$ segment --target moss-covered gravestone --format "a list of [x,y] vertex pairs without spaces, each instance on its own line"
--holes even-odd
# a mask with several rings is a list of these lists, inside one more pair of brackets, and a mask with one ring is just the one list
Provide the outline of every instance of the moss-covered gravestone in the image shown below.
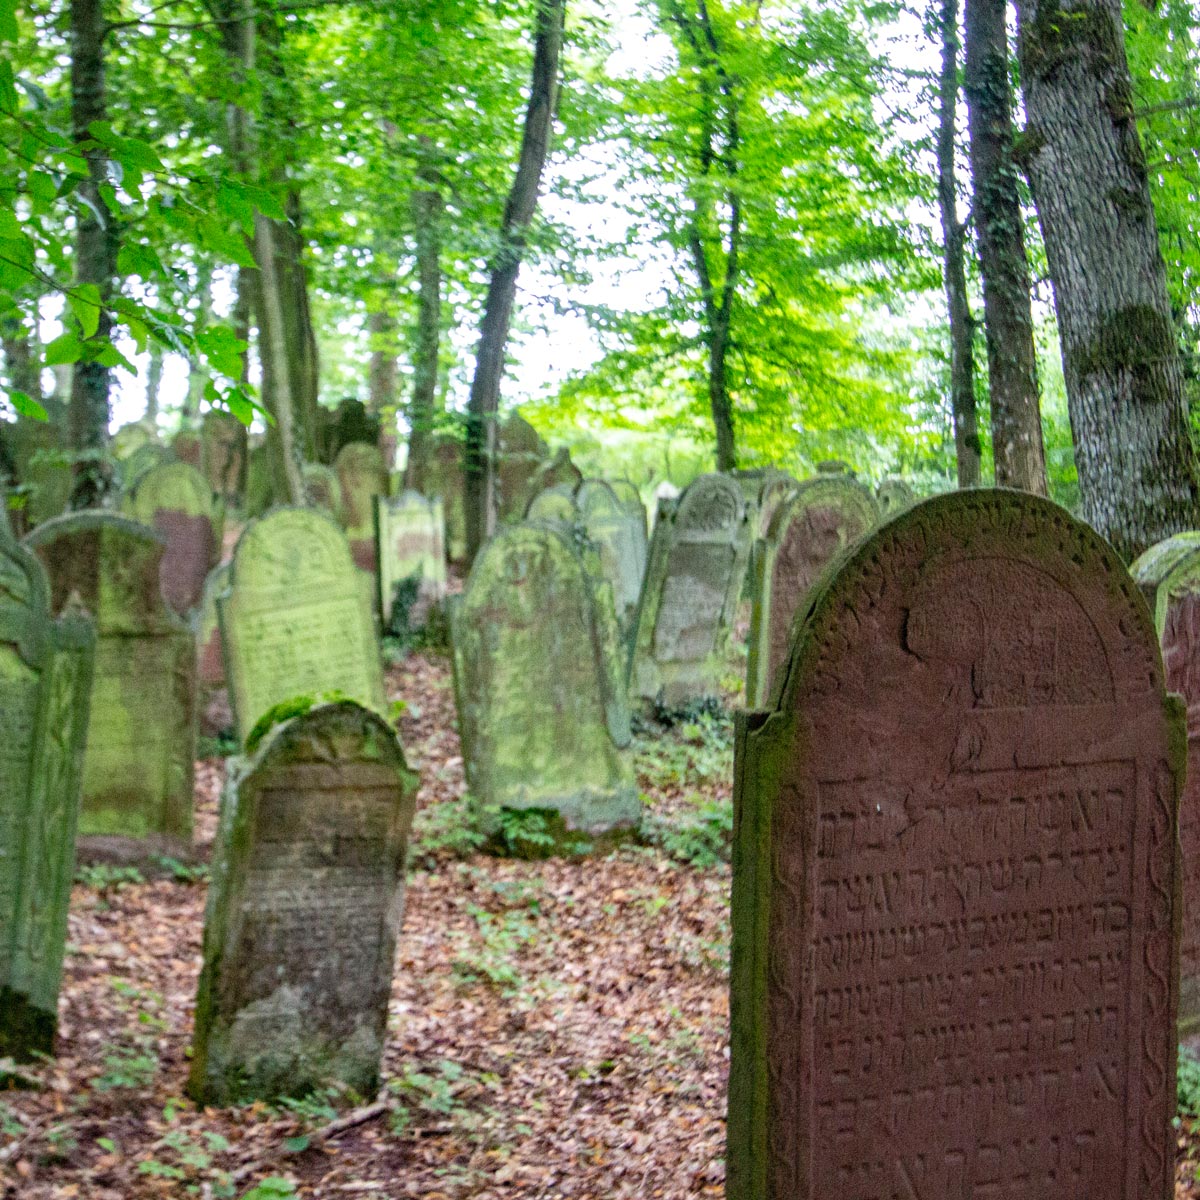
[[1150,547],[1129,569],[1149,602],[1161,644],[1167,688],[1183,696],[1187,709],[1188,769],[1185,789],[1180,803],[1179,832],[1182,851],[1183,922],[1180,943],[1180,1035],[1187,1038],[1200,1034],[1200,532],[1184,532]]
[[1174,1196],[1178,894],[1176,808],[1185,762],[1183,707],[1166,693],[1154,627],[1144,601],[1117,556],[1096,534],[1047,500],[1015,492],[972,489],[910,507],[860,543],[820,585],[793,637],[783,686],[769,710],[740,715],[736,747],[727,1193],[729,1200],[1027,1197],[1031,1200],[1167,1200]]
[[745,573],[748,554],[747,508],[738,483],[725,475],[704,475],[695,480],[675,503],[660,511],[652,537],[648,562],[637,613],[629,689],[633,697],[676,705],[719,693],[722,662]]
[[110,512],[83,512],[62,516],[39,527],[25,540],[48,572],[52,610],[57,614],[75,600],[94,616],[97,641],[84,765],[79,854],[86,859],[139,859],[159,853],[182,858],[190,853],[196,725],[196,652],[193,632],[162,598],[159,580],[166,541],[153,530]]
[[794,493],[800,485],[795,478],[783,471],[773,470],[766,473],[755,500],[757,537],[766,537],[777,511]]
[[500,427],[498,433],[496,476],[498,515],[505,522],[519,520],[527,508],[536,476],[547,455],[547,447],[531,424],[518,414],[513,412]]
[[876,525],[879,513],[872,493],[848,475],[831,475],[814,478],[796,486],[790,498],[776,509],[766,536],[756,542],[752,559],[751,620],[747,674],[747,704],[754,708],[765,704],[786,658],[793,618],[826,565],[840,552]]
[[201,602],[192,617],[196,638],[197,666],[197,709],[199,732],[212,737],[221,732],[228,722],[226,707],[227,703],[223,649],[218,616],[218,597],[228,591],[230,564],[224,563],[212,569],[205,582]]
[[494,830],[501,810],[533,810],[549,818],[550,828],[569,844],[636,826],[641,812],[630,759],[630,717],[621,677],[619,639],[610,592],[596,562],[587,562],[569,536],[549,526],[526,524],[506,528],[486,544],[472,568],[461,603],[454,610],[452,631],[455,684],[467,779],[485,829]]
[[631,481],[620,479],[610,483],[614,493],[626,511],[636,518],[641,527],[643,545],[648,541],[648,524],[646,508],[638,489]]
[[363,1096],[373,1096],[378,1084],[398,930],[403,912],[405,860],[418,780],[408,770],[395,732],[376,714],[348,701],[318,706],[273,728],[247,760],[234,760],[222,804],[204,932],[204,958],[197,998],[193,1055],[188,1090],[202,1104],[220,1104],[301,1095],[325,1083],[344,1084]]
[[206,577],[219,560],[221,522],[208,481],[199,470],[183,462],[168,462],[153,468],[142,477],[127,504],[128,513],[141,523],[156,529],[165,539],[166,547],[162,560],[160,581],[164,599],[179,615],[186,615],[200,603]]
[[50,620],[48,582],[37,558],[15,543],[8,529],[0,491],[0,1056],[24,1060],[53,1050],[75,849],[83,754],[95,640],[90,620],[71,612],[56,621]]
[[217,600],[230,696],[240,740],[245,741],[257,721],[273,707],[302,695],[315,698],[341,693],[380,712],[386,711],[380,654],[369,597],[352,560],[346,536],[329,515],[315,509],[280,508],[247,525],[238,542],[231,565],[229,591]]
[[573,488],[568,485],[558,485],[537,493],[530,499],[525,515],[526,521],[539,521],[557,525],[568,530],[579,521],[579,513],[575,501]]
[[376,497],[388,497],[389,479],[381,451],[377,446],[351,442],[340,450],[335,465],[341,496],[340,517],[348,539],[355,564],[361,570],[373,573],[377,570],[374,516]]
[[445,520],[445,542],[448,560],[452,562],[463,562],[466,552],[466,524],[463,504],[464,470],[463,460],[464,450],[462,441],[448,433],[433,437],[430,460],[427,466],[424,493],[429,497],[442,499]]
[[646,542],[643,516],[641,520],[621,503],[612,487],[604,480],[590,479],[584,481],[576,492],[575,501],[580,525],[597,549],[604,574],[611,586],[617,617],[623,636],[632,628],[645,567]]
[[203,457],[204,451],[202,434],[197,430],[191,429],[184,429],[176,433],[169,443],[171,453],[176,461],[183,462],[199,470],[203,470]]
[[218,410],[207,412],[202,421],[201,430],[203,471],[207,478],[212,492],[221,499],[227,508],[240,508],[246,491],[249,453],[247,427],[230,413]]
[[535,474],[531,489],[530,495],[563,485],[572,494],[583,481],[582,472],[571,460],[569,451],[565,448],[560,448],[549,462],[544,463]]
[[876,490],[876,497],[881,519],[889,519],[918,500],[917,494],[905,480],[898,478],[888,478],[881,481]]
[[427,500],[417,492],[409,490],[394,499],[376,497],[376,515],[379,609],[385,630],[391,626],[399,589],[409,608],[405,618],[409,629],[423,626],[430,610],[445,598],[447,581],[444,542],[444,516],[441,499]]
[[23,417],[4,427],[5,441],[11,454],[19,491],[16,498],[20,503],[20,528],[28,530],[63,513],[67,507],[73,484],[73,474],[70,455],[63,432],[66,427],[66,414],[64,405],[49,402],[47,406],[51,419],[44,422]]

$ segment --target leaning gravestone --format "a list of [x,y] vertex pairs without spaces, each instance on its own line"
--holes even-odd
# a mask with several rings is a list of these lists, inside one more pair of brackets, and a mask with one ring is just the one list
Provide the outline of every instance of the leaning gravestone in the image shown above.
[[244,743],[257,721],[277,705],[301,696],[316,698],[340,693],[380,712],[386,711],[380,654],[369,597],[352,560],[346,537],[331,517],[315,509],[280,508],[247,525],[237,545],[231,565],[229,591],[217,599],[228,684],[240,740]]
[[645,568],[645,552],[644,527],[619,500],[612,487],[604,480],[590,479],[580,485],[575,497],[579,523],[598,551],[602,569],[611,586],[619,625],[623,635],[632,627]]
[[188,1090],[199,1103],[216,1105],[300,1095],[324,1084],[340,1083],[367,1097],[377,1090],[397,938],[403,910],[405,862],[417,780],[408,770],[396,734],[379,716],[349,701],[318,706],[275,727],[247,760],[236,760],[222,804],[204,932],[204,955],[196,1006],[194,1048]]
[[348,539],[355,564],[361,570],[373,573],[377,570],[374,519],[376,497],[389,495],[389,479],[382,455],[377,446],[363,443],[350,443],[342,448],[337,457],[335,468],[339,481],[341,497],[340,517]]
[[533,810],[550,816],[553,833],[563,840],[595,838],[638,825],[640,806],[630,759],[630,716],[621,679],[619,640],[610,591],[596,564],[587,562],[568,536],[548,525],[524,524],[507,528],[488,542],[472,568],[462,600],[454,611],[452,632],[455,685],[467,778],[485,830],[493,830],[496,809]]
[[228,508],[239,508],[246,490],[249,452],[247,427],[230,413],[213,409],[202,418],[201,433],[203,470],[209,480],[210,488]]
[[1167,688],[1183,696],[1187,709],[1188,772],[1179,812],[1179,833],[1182,851],[1183,922],[1179,950],[1180,986],[1179,1028],[1181,1037],[1193,1037],[1200,1032],[1200,532],[1184,532],[1155,545],[1135,561],[1129,570],[1150,604],[1161,643]]
[[881,519],[888,519],[917,501],[917,494],[905,480],[897,478],[886,478],[879,484],[876,494]]
[[1061,508],[1034,496],[991,490],[949,494],[910,508],[859,545],[817,593],[792,640],[785,682],[770,711],[741,714],[737,732],[727,1193],[731,1200],[892,1197],[1166,1200],[1173,1195],[1178,932],[1176,804],[1184,772],[1183,712],[1165,691],[1154,629],[1143,600],[1112,548]]
[[208,481],[199,470],[183,462],[169,462],[153,468],[142,477],[127,505],[129,514],[142,524],[155,528],[165,538],[166,548],[162,561],[160,581],[164,598],[175,612],[185,616],[200,603],[206,577],[220,558],[220,522]]
[[824,568],[839,552],[874,527],[879,515],[873,494],[849,476],[828,475],[797,484],[790,499],[777,508],[766,536],[755,543],[751,569],[751,620],[747,674],[747,705],[754,708],[765,704],[787,656],[790,630],[795,612],[803,608],[807,595]]
[[379,609],[384,629],[391,626],[398,588],[411,587],[410,606],[406,618],[409,629],[423,626],[430,609],[444,599],[447,585],[444,546],[444,517],[441,499],[427,500],[417,492],[409,490],[393,500],[381,496],[376,498],[376,515]]
[[26,1060],[53,1051],[75,850],[83,754],[95,641],[91,621],[72,611],[55,622],[50,619],[48,581],[38,560],[12,539],[0,493],[0,1056]]
[[718,692],[722,653],[727,643],[745,573],[748,554],[747,510],[739,485],[727,476],[699,476],[667,510],[661,509],[655,525],[636,620],[630,683],[631,696],[675,706]]
[[80,512],[59,517],[35,529],[25,541],[45,566],[50,582],[52,611],[59,613],[76,600],[94,616],[97,640],[83,776],[79,852],[86,859],[133,860],[159,854],[185,858],[191,851],[194,756],[196,728],[195,639],[185,622],[164,603],[159,586],[165,540],[153,530],[110,512]]

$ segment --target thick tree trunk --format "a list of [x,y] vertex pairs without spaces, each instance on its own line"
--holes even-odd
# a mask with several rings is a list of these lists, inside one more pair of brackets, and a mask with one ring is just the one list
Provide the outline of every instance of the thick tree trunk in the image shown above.
[[1119,0],[1080,0],[1069,10],[1054,0],[1018,0],[1020,65],[1028,124],[1022,143],[1045,242],[1054,291],[1084,518],[1129,558],[1156,541],[1200,524],[1200,498],[1178,351],[1143,153],[1135,124]]
[[368,373],[368,412],[378,415],[386,408],[394,408],[397,400],[397,355],[395,339],[396,322],[386,310],[380,308],[367,314],[367,328],[371,349]]
[[493,531],[495,516],[495,464],[496,416],[506,347],[519,270],[529,226],[535,212],[543,168],[548,154],[556,100],[558,68],[562,41],[565,0],[540,0],[537,11],[533,70],[518,167],[505,209],[499,247],[491,263],[491,273],[467,412],[464,501],[469,563]]
[[[69,444],[77,456],[71,506],[77,508],[100,506],[112,485],[112,473],[101,455],[108,444],[110,369],[93,360],[82,360],[74,365],[69,408]],[[108,305],[115,279],[118,238],[115,222],[100,196],[99,187],[106,178],[106,159],[101,148],[85,151],[89,177],[77,189],[84,202],[77,217],[75,283],[94,285],[99,289],[102,303],[94,341],[108,338],[113,325]],[[89,125],[107,118],[103,51],[105,28],[101,0],[71,0],[71,82],[73,135],[77,143],[90,140]]]
[[296,445],[302,461],[316,461],[319,436],[318,422],[319,358],[309,299],[308,274],[303,257],[304,248],[302,211],[299,191],[293,187],[288,193],[286,202],[287,222],[275,222],[276,246],[280,256],[277,267],[284,317],[288,365],[293,377],[291,385],[293,397]]
[[964,83],[968,106],[975,223],[983,288],[995,483],[1044,495],[1047,491],[1029,277],[1013,152],[1014,139],[1005,0],[966,0]]
[[444,205],[435,171],[426,163],[418,173],[423,186],[414,193],[413,206],[419,289],[416,335],[413,350],[413,382],[409,408],[410,437],[404,485],[424,493],[432,445],[432,434],[437,406],[439,370],[441,315],[441,223]]
[[965,225],[959,221],[957,199],[956,144],[957,99],[959,88],[959,0],[942,0],[940,19],[942,55],[939,89],[939,124],[937,144],[938,194],[943,240],[944,281],[949,317],[952,410],[958,487],[976,487],[981,483],[982,461],[974,387],[974,322],[969,305],[965,269]]

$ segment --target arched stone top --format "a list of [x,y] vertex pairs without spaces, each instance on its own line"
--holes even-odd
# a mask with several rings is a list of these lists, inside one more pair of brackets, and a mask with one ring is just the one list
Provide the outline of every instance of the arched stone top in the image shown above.
[[261,583],[273,588],[289,578],[345,573],[347,579],[353,579],[354,565],[346,535],[334,518],[323,509],[282,506],[273,509],[246,525],[238,540],[233,554],[231,578],[236,586],[253,588]]
[[794,521],[807,510],[822,507],[843,509],[854,517],[864,530],[878,523],[879,507],[874,497],[866,487],[849,475],[830,475],[816,477],[794,485],[789,496],[779,504],[770,520],[766,535],[768,542],[778,544]]
[[560,484],[537,493],[530,500],[526,508],[524,516],[526,521],[547,521],[571,525],[579,516],[571,485]]
[[191,516],[212,517],[214,508],[212,489],[206,477],[195,467],[185,462],[178,461],[164,463],[152,468],[139,480],[129,506],[131,515],[142,524],[153,524],[155,513],[161,509],[173,509]]
[[677,501],[672,517],[676,539],[685,541],[728,540],[746,518],[746,505],[741,488],[734,480],[724,475],[709,474],[699,476],[686,488]]

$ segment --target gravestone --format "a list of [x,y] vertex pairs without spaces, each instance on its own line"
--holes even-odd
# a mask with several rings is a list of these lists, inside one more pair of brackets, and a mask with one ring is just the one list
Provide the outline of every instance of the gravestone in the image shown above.
[[526,521],[540,521],[558,525],[568,529],[573,527],[579,519],[579,514],[572,488],[568,485],[559,485],[537,493],[531,499],[526,510],[525,517]]
[[418,780],[408,770],[396,734],[379,716],[349,701],[318,706],[275,727],[248,760],[236,761],[222,803],[205,924],[203,964],[197,996],[193,1055],[188,1090],[199,1103],[217,1105],[301,1095],[327,1083],[341,1083],[363,1096],[373,1096],[378,1086],[397,936],[403,912],[405,860]]
[[245,488],[240,507],[246,518],[256,518],[262,516],[272,507],[275,491],[269,447],[264,439],[248,447]]
[[226,675],[239,738],[244,743],[257,721],[275,706],[303,695],[319,699],[332,694],[344,695],[380,712],[386,712],[380,655],[370,600],[353,562],[345,535],[330,516],[315,509],[279,508],[248,524],[239,540],[231,563],[228,593],[218,597]]
[[876,496],[881,519],[886,520],[916,502],[918,498],[914,490],[905,480],[897,478],[887,478],[880,483],[877,489]]
[[737,727],[727,1191],[729,1200],[1016,1197],[1043,1200],[1167,1200],[1174,1195],[1176,952],[1178,933],[1176,803],[1184,771],[1183,711],[1165,691],[1154,629],[1144,602],[1113,550],[1094,533],[1049,501],[1015,492],[974,490],[937,497],[907,510],[858,545],[820,587],[793,638],[784,686],[769,711],[742,713]]
[[572,494],[583,481],[582,471],[571,461],[569,451],[565,448],[560,448],[549,462],[542,465],[535,474],[531,489],[531,495],[560,486],[565,486]]
[[91,511],[64,515],[37,528],[25,540],[48,572],[52,611],[57,613],[76,600],[94,617],[97,639],[83,775],[79,854],[85,859],[136,860],[159,854],[181,858],[190,855],[196,724],[196,651],[193,632],[164,602],[159,583],[166,542],[156,531],[110,512]]
[[171,461],[170,450],[156,442],[147,441],[134,449],[117,463],[122,495],[127,499],[132,495],[144,477],[156,467]]
[[355,564],[361,570],[372,573],[377,570],[374,521],[375,499],[388,496],[389,478],[378,446],[361,443],[351,443],[341,448],[335,464],[341,495],[340,519],[348,539]]
[[148,471],[139,482],[127,506],[130,515],[142,524],[156,529],[165,538],[166,548],[162,558],[160,582],[164,598],[175,612],[185,616],[200,603],[206,577],[220,558],[220,523],[208,481],[200,471],[184,462],[167,462]]
[[446,572],[444,548],[444,516],[440,499],[428,500],[410,489],[392,501],[382,496],[376,498],[376,514],[378,577],[378,604],[384,629],[391,628],[398,587],[412,589],[406,621],[408,629],[419,628],[424,625],[431,607],[440,603],[446,595]]
[[176,461],[184,462],[198,470],[203,470],[204,461],[203,456],[204,451],[203,438],[199,431],[191,429],[180,430],[171,440],[170,445],[171,453]]
[[531,496],[535,478],[547,455],[547,448],[534,427],[517,413],[512,413],[499,428],[497,450],[496,477],[499,518],[503,521],[519,520],[526,509]]
[[220,497],[227,508],[240,508],[246,491],[249,454],[248,429],[232,413],[213,409],[202,418],[201,431],[203,470],[209,481],[211,492]]
[[112,457],[120,461],[126,460],[139,450],[148,445],[157,445],[157,427],[154,422],[144,419],[124,424],[114,431],[109,441],[109,449]]
[[660,513],[654,529],[637,613],[629,689],[633,697],[676,706],[719,692],[722,662],[745,574],[748,552],[747,509],[738,484],[725,475],[700,475],[676,501],[660,501]]
[[827,564],[844,549],[876,525],[879,510],[871,493],[849,476],[820,476],[797,485],[790,499],[777,508],[766,536],[755,543],[751,568],[751,620],[747,674],[747,706],[758,707],[765,704],[787,656],[793,615],[804,606],[808,593]]
[[554,834],[570,845],[572,838],[597,838],[638,824],[640,805],[630,759],[630,716],[621,678],[621,656],[611,593],[595,561],[589,563],[568,536],[547,525],[525,524],[505,528],[486,544],[472,568],[463,597],[453,612],[452,633],[455,686],[467,779],[484,829],[494,829],[496,808],[549,813]]
[[448,560],[452,562],[462,562],[466,555],[466,523],[463,502],[464,473],[463,458],[464,452],[463,443],[456,437],[446,434],[434,435],[427,473],[425,492],[429,497],[442,499],[445,521],[445,542]]
[[771,471],[765,476],[756,498],[756,523],[757,537],[766,537],[776,512],[794,493],[800,485],[794,477],[782,471]]
[[227,562],[212,569],[206,579],[200,604],[193,615],[196,636],[198,697],[197,702],[198,723],[201,734],[214,736],[222,732],[226,725],[228,700],[225,694],[226,684],[223,649],[218,616],[218,597],[228,590],[230,567]]
[[0,1056],[24,1061],[53,1050],[75,851],[83,753],[95,642],[93,627],[87,617],[71,611],[56,621],[50,620],[48,583],[39,561],[14,541],[3,513],[3,495],[0,491]]
[[579,523],[597,549],[602,570],[611,587],[619,626],[624,636],[632,627],[645,568],[644,524],[621,503],[612,487],[605,480],[591,479],[581,483],[575,497]]
[[610,485],[623,507],[632,515],[636,517],[642,531],[642,539],[645,544],[648,539],[648,525],[646,508],[638,488],[631,482],[624,479],[612,481]]
[[66,428],[66,407],[47,399],[46,406],[50,419],[44,422],[22,417],[4,426],[4,433],[19,486],[17,500],[22,504],[17,516],[21,528],[26,531],[65,512],[73,486],[73,473],[70,454],[63,432]]
[[1167,688],[1183,696],[1187,709],[1188,772],[1179,811],[1179,831],[1182,853],[1183,920],[1179,948],[1180,982],[1179,1036],[1192,1039],[1200,1030],[1200,532],[1183,532],[1151,547],[1131,565],[1130,571],[1149,603],[1161,645]]
[[325,464],[305,463],[302,469],[302,475],[307,501],[314,506],[322,509],[336,516],[341,511],[341,489],[336,472]]

